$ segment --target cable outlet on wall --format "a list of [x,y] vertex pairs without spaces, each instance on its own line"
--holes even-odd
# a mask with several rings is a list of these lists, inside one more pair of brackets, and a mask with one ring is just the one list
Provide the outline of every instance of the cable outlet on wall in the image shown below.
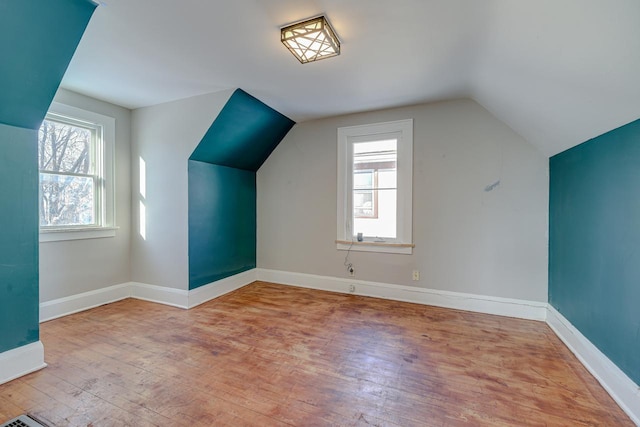
[[413,270],[412,279],[414,281],[418,281],[420,278],[420,274],[419,270]]
[[355,291],[355,286],[354,284],[350,284],[349,287],[349,291],[350,293],[354,293]]
[[354,277],[355,275],[355,270],[351,265],[348,269],[349,276]]

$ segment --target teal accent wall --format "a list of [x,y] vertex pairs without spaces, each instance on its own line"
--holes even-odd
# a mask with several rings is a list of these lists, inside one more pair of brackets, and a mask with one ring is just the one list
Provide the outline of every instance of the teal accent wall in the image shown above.
[[238,88],[232,95],[192,154],[190,159],[213,164],[246,170],[257,171],[275,148],[293,126],[296,123],[242,90]]
[[38,206],[37,131],[0,124],[0,352],[38,341],[39,337],[38,282]]
[[189,181],[189,221],[190,287],[194,288],[256,267],[256,176],[254,172],[190,160],[188,165]]
[[637,384],[640,384],[640,119],[550,158],[550,203],[549,302]]
[[2,52],[2,64],[0,68],[0,123],[26,128],[37,129],[41,123],[95,8],[95,4],[88,0],[2,0],[0,4],[0,52]]
[[2,57],[0,68],[0,353],[37,341],[39,337],[38,258],[38,199],[37,132],[95,7],[93,3],[86,0],[0,0],[0,50]]
[[192,289],[255,268],[256,264],[256,172],[295,123],[286,117],[240,89],[236,89],[190,157],[188,167],[189,207],[189,288]]

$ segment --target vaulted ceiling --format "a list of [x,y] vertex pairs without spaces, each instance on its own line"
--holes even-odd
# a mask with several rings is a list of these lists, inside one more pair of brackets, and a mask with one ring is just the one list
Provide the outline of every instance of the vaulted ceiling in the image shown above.
[[[477,101],[548,156],[554,154],[640,117],[640,0],[245,0],[223,1],[185,0],[105,0],[98,6],[63,81],[63,87],[131,108],[136,108],[210,92],[240,87],[295,121],[396,106],[467,97]],[[323,13],[327,15],[342,42],[342,55],[302,66],[279,41],[279,27]]]

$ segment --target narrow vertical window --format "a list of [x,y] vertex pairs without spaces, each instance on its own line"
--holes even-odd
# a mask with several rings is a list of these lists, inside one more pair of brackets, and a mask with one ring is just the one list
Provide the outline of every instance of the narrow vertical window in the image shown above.
[[82,123],[78,121],[50,114],[41,125],[39,133],[40,206],[40,227],[61,227],[100,226],[102,222],[99,206],[102,190],[102,185],[96,161],[102,135],[102,127],[95,124]]
[[348,127],[338,129],[338,225],[337,248],[367,251],[401,253],[411,253],[413,245],[411,237],[412,199],[412,154],[413,140],[412,119],[403,121]]
[[54,102],[39,129],[38,137],[39,203],[40,242],[103,237],[111,237],[115,235],[113,154],[115,142],[115,119],[103,115]]
[[353,231],[370,237],[389,238],[395,239],[397,234],[396,226],[397,186],[397,140],[392,138],[387,140],[354,143],[352,172],[353,176]]

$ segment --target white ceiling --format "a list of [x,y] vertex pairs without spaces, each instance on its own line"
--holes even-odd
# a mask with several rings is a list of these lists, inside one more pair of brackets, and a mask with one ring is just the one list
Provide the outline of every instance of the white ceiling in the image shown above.
[[[547,155],[552,155],[640,117],[640,0],[192,0],[105,0],[96,10],[63,81],[63,87],[132,109],[201,94],[239,87],[296,121],[389,107],[465,97],[473,98]],[[279,27],[323,13],[327,15],[342,42],[342,55],[302,66],[279,41]]]

